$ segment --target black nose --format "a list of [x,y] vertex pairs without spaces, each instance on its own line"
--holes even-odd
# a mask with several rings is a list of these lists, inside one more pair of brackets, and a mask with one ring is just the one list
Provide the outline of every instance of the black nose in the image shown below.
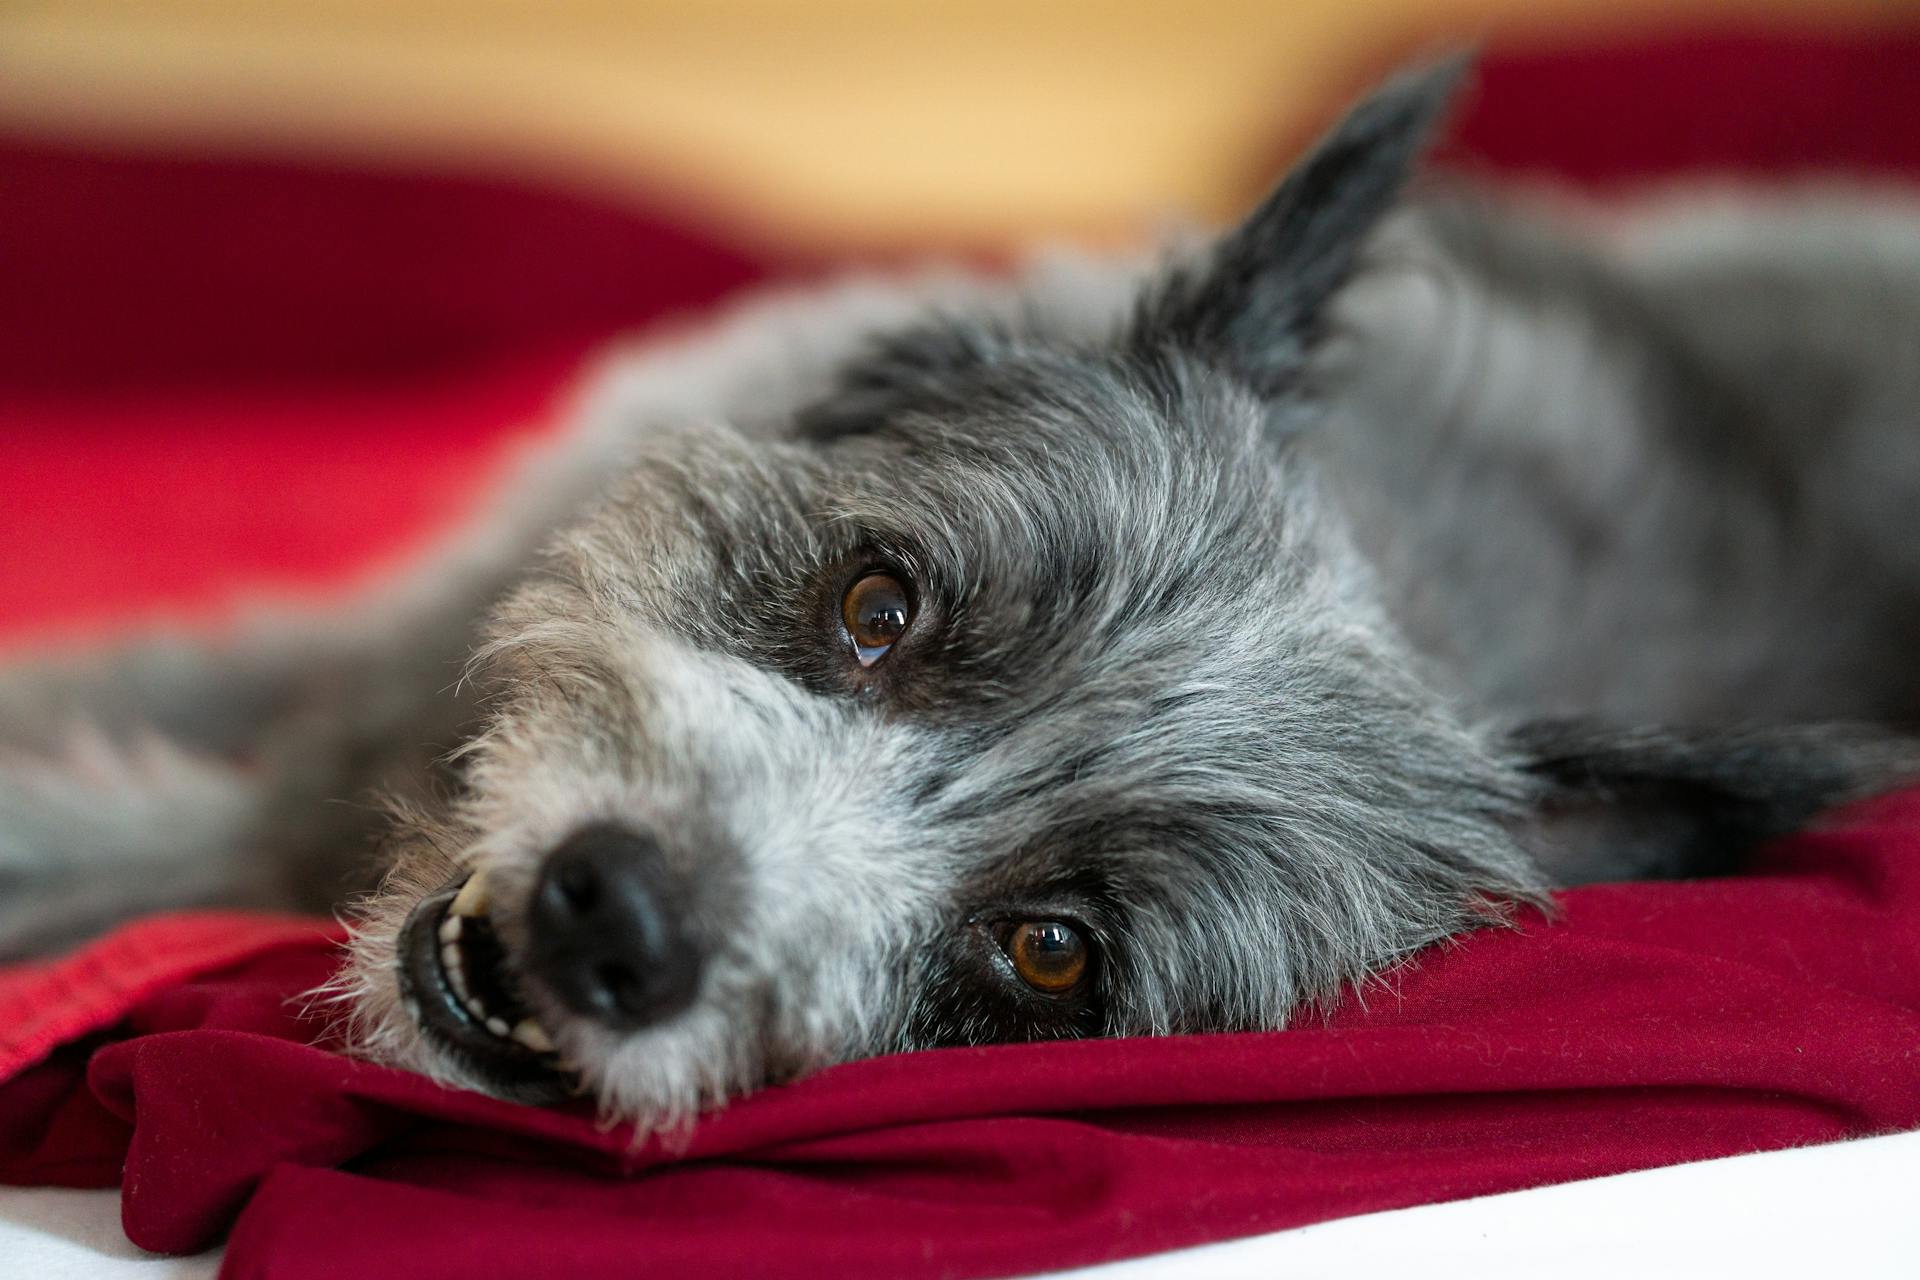
[[687,1007],[697,990],[702,958],[684,929],[682,901],[675,895],[658,843],[649,836],[613,825],[598,825],[577,832],[549,855],[540,873],[531,908],[529,960],[533,973],[571,1009],[617,1030],[631,1031],[656,1023]]

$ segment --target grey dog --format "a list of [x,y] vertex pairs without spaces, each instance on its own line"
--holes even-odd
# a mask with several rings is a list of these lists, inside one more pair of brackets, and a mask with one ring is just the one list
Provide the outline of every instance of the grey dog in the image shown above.
[[922,1046],[1279,1027],[1417,950],[1585,880],[1727,871],[1754,842],[1917,771],[1903,726],[1920,710],[1920,207],[1892,193],[1833,188],[1652,199],[1604,213],[1437,188],[1402,195],[1458,70],[1432,66],[1395,78],[1347,115],[1238,228],[1145,262],[1051,257],[1014,274],[861,279],[756,299],[714,322],[609,357],[558,440],[527,459],[499,508],[415,572],[352,609],[266,611],[223,640],[147,637],[101,655],[19,664],[0,681],[0,949],[43,951],[133,912],[203,902],[334,906],[359,874],[350,957],[335,989],[356,1051],[510,1097],[589,1092],[612,1115],[667,1128],[739,1093],[847,1059]]

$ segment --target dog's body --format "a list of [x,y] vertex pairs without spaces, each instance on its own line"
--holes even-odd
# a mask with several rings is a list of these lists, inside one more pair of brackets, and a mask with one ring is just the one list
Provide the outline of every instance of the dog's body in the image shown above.
[[1388,210],[1442,91],[1431,77],[1399,81],[1358,109],[1243,228],[1166,266],[1054,262],[1011,282],[958,276],[843,285],[749,304],[712,328],[610,360],[563,441],[527,465],[492,518],[379,602],[344,614],[261,620],[230,645],[161,643],[0,679],[0,948],[40,948],[134,911],[213,900],[327,905],[377,814],[346,800],[387,789],[399,810],[341,989],[366,1050],[463,1082],[538,1094],[562,1055],[613,1111],[654,1122],[824,1063],[897,1048],[999,1039],[1281,1026],[1296,1010],[1428,943],[1576,879],[1699,870],[1830,805],[1904,777],[1920,757],[1896,731],[1920,711],[1920,204],[1831,190],[1545,218],[1445,195]]

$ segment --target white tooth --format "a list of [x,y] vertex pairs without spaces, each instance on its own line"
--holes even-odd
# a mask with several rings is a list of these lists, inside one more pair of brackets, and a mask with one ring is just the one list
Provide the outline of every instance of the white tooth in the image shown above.
[[465,1007],[475,1018],[483,1023],[487,1020],[488,1014],[483,1004],[476,998],[469,996],[464,1001]]
[[440,941],[447,944],[456,944],[461,935],[461,916],[450,915],[442,921],[438,931],[438,936]]
[[485,917],[489,904],[485,869],[473,871],[447,909],[451,916]]
[[462,967],[460,953],[456,945],[449,944],[441,946],[440,955],[443,968],[450,976],[459,972]]
[[486,1019],[485,1025],[490,1032],[499,1037],[506,1038],[509,1034],[509,1026],[502,1018],[495,1016]]
[[447,970],[447,977],[456,995],[463,1005],[467,1003],[470,995],[463,971],[456,967]]
[[548,1053],[554,1051],[555,1045],[545,1031],[529,1017],[522,1020],[512,1028],[511,1039],[538,1053]]

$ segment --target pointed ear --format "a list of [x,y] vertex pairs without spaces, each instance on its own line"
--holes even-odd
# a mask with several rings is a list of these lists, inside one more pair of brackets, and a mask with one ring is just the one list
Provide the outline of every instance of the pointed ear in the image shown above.
[[1826,724],[1716,730],[1619,729],[1584,720],[1538,721],[1514,730],[1509,741],[1538,788],[1531,816],[1517,834],[1556,883],[1565,885],[1617,879],[1703,876],[1733,872],[1755,844],[1799,828],[1824,810],[1920,778],[1920,739],[1873,726]]
[[1152,346],[1171,345],[1197,354],[1246,380],[1256,391],[1271,396],[1287,389],[1302,368],[1329,298],[1351,273],[1358,250],[1381,217],[1393,206],[1466,69],[1468,56],[1458,55],[1396,75],[1355,107],[1303,159],[1245,222],[1222,238],[1200,260],[1175,269],[1142,299],[1132,330],[1135,341]]

